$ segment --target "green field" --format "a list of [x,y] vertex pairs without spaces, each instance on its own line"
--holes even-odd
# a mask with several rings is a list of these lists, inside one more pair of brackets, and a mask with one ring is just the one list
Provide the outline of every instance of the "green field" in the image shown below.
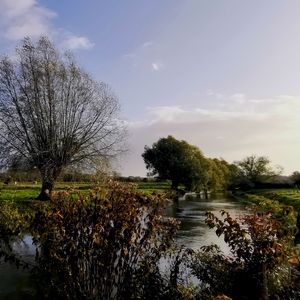
[[[10,184],[6,185],[2,183],[0,186],[0,200],[7,200],[19,202],[22,201],[28,201],[33,199],[38,196],[41,189],[41,183],[36,184],[28,183],[24,183]],[[150,194],[156,191],[160,193],[170,190],[171,184],[167,182],[141,182],[137,184],[137,191],[141,191],[145,193]],[[55,184],[55,191],[63,190],[67,190],[71,188],[77,189],[83,192],[86,192],[91,189],[95,189],[97,186],[97,184],[87,183],[77,183],[73,182],[67,183],[59,183],[61,182]]]
[[145,192],[143,193],[149,194],[153,193],[155,191],[161,193],[165,192],[171,189],[171,183],[169,182],[139,182],[137,186],[137,190],[140,191]]
[[[10,184],[6,185],[4,184],[0,185],[0,200],[26,201],[31,200],[38,196],[41,190],[41,183],[36,184],[28,183],[19,183],[17,184]],[[88,191],[89,189],[93,189],[98,185],[87,183],[77,183],[71,182],[73,183],[55,183],[55,191],[63,190],[67,190],[71,188],[75,188],[82,191]]]
[[[41,189],[41,183],[36,184],[28,183],[24,183],[10,184],[6,185],[0,182],[0,201],[6,200],[15,201],[13,202],[29,201],[37,197]],[[263,189],[259,190],[253,190],[247,193],[253,194],[260,196],[264,196],[272,200],[278,200],[281,204],[288,205],[292,205],[296,211],[300,211],[300,189]],[[143,192],[147,194],[151,194],[154,192],[163,193],[171,190],[171,182],[140,182],[138,183],[134,183],[137,187],[137,191]],[[67,190],[73,188],[81,191],[84,193],[91,189],[95,189],[98,185],[95,183],[88,183],[66,182],[59,182],[55,184],[55,191]]]

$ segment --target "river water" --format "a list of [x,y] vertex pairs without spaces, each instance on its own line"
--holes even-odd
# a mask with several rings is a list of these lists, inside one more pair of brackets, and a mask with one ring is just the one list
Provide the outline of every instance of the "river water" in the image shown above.
[[[29,270],[18,269],[13,265],[8,264],[10,263],[0,263],[0,300],[31,300],[36,299],[35,294],[32,283],[29,278]],[[33,263],[36,252],[36,248],[32,244],[32,240],[29,235],[25,235],[22,239],[14,239],[12,242],[12,246],[15,252],[19,253],[23,258],[23,260],[29,263]]]
[[204,245],[208,245],[213,243],[219,245],[225,253],[229,250],[228,249],[224,241],[222,236],[218,238],[213,229],[209,229],[205,223],[205,212],[213,212],[215,215],[220,216],[220,210],[224,210],[228,212],[233,216],[238,216],[244,213],[246,209],[246,204],[243,202],[239,202],[226,193],[209,193],[207,200],[203,195],[187,194],[176,201],[169,204],[165,211],[166,216],[175,218],[181,222],[179,231],[177,235],[177,243],[182,244],[194,250],[198,250]]
[[[228,249],[222,238],[218,238],[213,230],[209,229],[205,224],[205,212],[209,211],[218,215],[220,210],[224,210],[235,216],[242,214],[245,210],[246,205],[233,199],[222,193],[223,194],[209,194],[207,199],[202,195],[194,195],[188,194],[176,201],[169,204],[164,212],[167,217],[173,217],[181,222],[179,231],[177,235],[176,242],[198,251],[201,246],[213,243],[220,245],[221,249],[226,253]],[[21,299],[30,300],[35,299],[34,292],[29,279],[28,271],[18,270],[15,267],[8,264],[0,264],[0,300],[17,300]],[[34,259],[35,249],[32,245],[30,236],[25,236],[22,241],[16,240],[13,245],[15,250],[19,253],[24,256],[24,260],[29,261]]]

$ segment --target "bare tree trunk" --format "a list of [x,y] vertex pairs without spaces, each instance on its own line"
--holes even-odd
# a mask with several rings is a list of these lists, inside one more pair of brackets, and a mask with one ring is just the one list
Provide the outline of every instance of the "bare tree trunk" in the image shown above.
[[42,186],[41,191],[36,200],[41,200],[45,201],[47,200],[51,200],[52,196],[52,194],[54,187],[54,181],[46,180],[43,179],[42,182]]
[[42,176],[42,186],[41,191],[36,200],[43,200],[43,201],[52,199],[52,195],[54,188],[54,184],[60,174],[62,170],[62,168],[56,168],[52,166],[48,166],[44,168],[43,167],[40,171]]

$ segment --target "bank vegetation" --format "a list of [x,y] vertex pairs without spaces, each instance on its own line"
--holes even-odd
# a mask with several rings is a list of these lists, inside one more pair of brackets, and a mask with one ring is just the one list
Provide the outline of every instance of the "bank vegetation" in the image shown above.
[[[117,182],[109,182],[101,187],[85,192],[75,189],[55,192],[52,200],[43,202],[32,199],[30,210],[12,201],[2,201],[0,213],[1,259],[22,268],[29,268],[35,283],[35,291],[37,299],[226,299],[288,299],[297,299],[299,295],[300,249],[293,245],[297,232],[297,215],[292,206],[283,205],[275,199],[254,195],[246,196],[255,204],[244,216],[235,219],[223,210],[220,218],[208,212],[206,218],[206,223],[218,236],[222,236],[230,249],[229,255],[225,254],[215,245],[207,245],[196,251],[175,243],[176,232],[180,225],[178,221],[163,217],[163,208],[169,201],[163,193],[146,194],[137,190],[136,185]],[[22,238],[24,233],[30,233],[38,250],[34,263],[29,264],[14,252],[10,244],[12,236]]]

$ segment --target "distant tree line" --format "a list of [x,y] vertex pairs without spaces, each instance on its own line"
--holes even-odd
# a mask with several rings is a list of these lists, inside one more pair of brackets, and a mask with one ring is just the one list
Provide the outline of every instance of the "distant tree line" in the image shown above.
[[[57,180],[63,182],[99,182],[104,178],[110,178],[122,182],[131,182],[136,183],[140,182],[163,181],[169,181],[175,190],[184,187],[184,191],[193,191],[197,192],[201,191],[226,190],[248,190],[254,188],[287,188],[300,186],[300,172],[296,171],[289,176],[285,176],[281,175],[282,169],[280,166],[272,167],[271,162],[268,157],[252,155],[246,157],[242,160],[231,163],[222,158],[207,158],[199,148],[191,145],[184,141],[180,141],[169,135],[167,138],[162,138],[150,147],[146,146],[142,155],[146,164],[148,171],[147,177],[135,176],[123,176],[119,173],[113,170],[109,164],[98,161],[98,166],[94,166],[93,173],[86,173],[79,168],[67,168],[58,176]],[[5,182],[40,182],[42,179],[38,169],[26,164],[11,164],[7,171],[0,173],[0,181]]]
[[252,155],[246,157],[242,160],[229,163],[224,159],[213,158],[213,159],[205,157],[202,151],[197,147],[189,144],[183,140],[177,140],[171,135],[166,138],[161,138],[150,147],[145,146],[142,156],[148,170],[148,176],[171,180],[173,190],[179,190],[179,186],[184,186],[185,191],[194,191],[194,192],[230,189],[233,190],[237,189],[246,190],[254,188],[279,188],[296,186],[300,185],[300,172],[295,172],[290,176],[282,176],[282,166],[272,167],[271,162],[268,157]]

